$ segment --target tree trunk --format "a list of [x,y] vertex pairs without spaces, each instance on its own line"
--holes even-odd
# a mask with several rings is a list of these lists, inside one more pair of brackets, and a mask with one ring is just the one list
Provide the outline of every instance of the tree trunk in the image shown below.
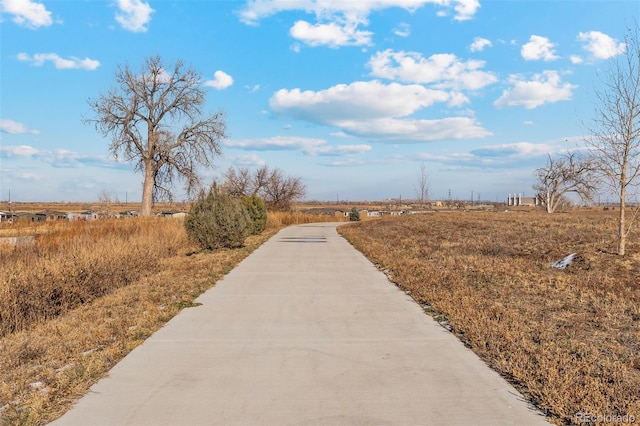
[[618,255],[624,256],[626,251],[626,229],[625,218],[626,200],[625,202],[626,194],[626,190],[625,186],[622,186],[621,189],[619,207],[618,240]]
[[145,161],[145,175],[143,184],[143,188],[141,208],[141,216],[146,217],[150,217],[153,198],[154,176],[154,172],[152,166],[151,161]]

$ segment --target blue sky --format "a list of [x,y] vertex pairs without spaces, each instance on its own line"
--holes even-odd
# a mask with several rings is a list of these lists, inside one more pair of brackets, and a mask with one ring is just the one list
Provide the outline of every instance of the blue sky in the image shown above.
[[[114,162],[107,153],[109,142],[81,119],[92,114],[87,101],[113,88],[116,68],[127,63],[137,70],[148,56],[160,55],[168,66],[180,59],[200,72],[207,95],[206,112],[225,111],[229,137],[213,170],[203,170],[207,183],[219,178],[230,165],[279,167],[290,175],[301,176],[307,187],[307,200],[415,198],[421,163],[425,163],[432,199],[479,197],[496,202],[515,192],[532,195],[533,171],[545,164],[547,153],[556,154],[578,145],[595,107],[594,89],[600,85],[598,74],[612,57],[621,54],[625,30],[640,18],[640,3],[636,0],[517,0],[268,0],[228,1],[150,0],[70,1],[0,0],[0,170],[0,200],[31,201],[94,201],[105,191],[118,200],[140,200],[142,175],[133,173],[131,164]],[[178,186],[175,198],[185,198]]]

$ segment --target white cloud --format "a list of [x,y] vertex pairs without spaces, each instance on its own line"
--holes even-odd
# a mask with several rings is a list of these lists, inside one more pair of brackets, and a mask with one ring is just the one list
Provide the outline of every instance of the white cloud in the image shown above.
[[349,135],[386,140],[399,139],[414,141],[421,141],[447,139],[457,139],[488,136],[490,133],[477,124],[473,118],[456,117],[431,120],[424,120],[405,118],[437,102],[455,102],[459,99],[444,91],[428,89],[421,85],[403,85],[396,83],[385,85],[376,80],[367,82],[357,82],[347,85],[338,85],[319,92],[281,89],[270,98],[270,107],[275,114],[323,125],[332,126]]
[[290,30],[290,35],[294,38],[310,46],[318,46],[325,45],[334,48],[342,46],[357,45],[370,45],[372,33],[368,31],[362,31],[357,29],[357,24],[348,22],[343,25],[333,22],[325,24],[310,24],[305,21],[301,20],[296,22]]
[[372,56],[368,63],[372,76],[413,83],[427,83],[434,84],[434,87],[443,89],[470,90],[480,89],[497,81],[496,77],[493,73],[480,70],[485,66],[485,61],[473,60],[463,61],[453,54],[435,54],[425,59],[420,53],[414,52],[394,51],[389,49]]
[[99,61],[88,58],[81,59],[73,56],[67,59],[61,57],[55,53],[38,53],[31,56],[25,53],[20,53],[16,56],[19,61],[30,62],[35,66],[43,66],[45,62],[51,61],[56,69],[73,69],[94,70],[101,66]]
[[47,10],[43,4],[29,0],[2,0],[2,11],[9,14],[13,15],[13,22],[19,25],[34,29],[49,26],[52,24],[51,12]]
[[494,102],[494,106],[501,108],[502,107],[522,106],[529,110],[545,104],[571,99],[573,92],[578,86],[567,83],[562,83],[560,76],[557,71],[544,71],[543,73],[534,75],[533,80],[525,81],[521,75],[514,75],[510,76],[510,82],[514,88],[503,91],[501,97]]
[[33,147],[26,145],[21,145],[19,146],[0,146],[0,157],[10,158],[13,157],[20,157],[27,158],[36,156],[40,151]]
[[117,6],[119,10],[115,17],[116,21],[126,30],[134,32],[147,32],[147,26],[151,19],[151,15],[154,11],[149,4],[140,0],[117,0]]
[[473,118],[463,117],[449,117],[431,120],[423,119],[398,119],[389,117],[364,120],[342,120],[334,123],[348,133],[356,136],[382,140],[395,141],[402,140],[416,142],[421,142],[445,140],[456,140],[474,138],[483,138],[492,134],[477,123]]
[[577,55],[571,55],[570,58],[571,63],[574,64],[580,64],[584,62],[583,58]]
[[558,151],[558,147],[548,144],[536,144],[528,142],[516,142],[497,145],[488,145],[473,149],[468,152],[455,152],[442,154],[424,153],[415,154],[406,160],[417,160],[437,163],[441,165],[447,165],[454,168],[452,170],[459,168],[468,169],[483,169],[490,168],[494,170],[518,168],[530,169],[531,165],[537,163],[549,153]]
[[92,155],[70,151],[65,149],[42,150],[26,145],[18,146],[0,146],[0,158],[23,158],[37,160],[47,163],[54,167],[61,168],[80,168],[89,165],[108,168],[119,168],[118,163],[100,155]]
[[494,145],[488,145],[469,151],[476,157],[494,157],[523,158],[538,157],[545,156],[554,150],[553,146],[546,144],[536,144],[528,142],[518,142],[513,143]]
[[446,8],[453,8],[456,20],[466,20],[472,18],[480,7],[479,0],[366,0],[356,1],[334,0],[249,0],[244,8],[238,12],[242,22],[253,26],[260,20],[284,11],[302,10],[308,13],[313,13],[318,17],[338,14],[347,15],[367,16],[373,11],[396,7],[412,12],[427,4],[434,4]]
[[474,40],[470,46],[470,51],[473,52],[483,51],[486,47],[491,47],[493,43],[489,40],[485,38],[479,37],[475,37]]
[[448,102],[452,97],[445,91],[428,89],[420,85],[403,85],[396,83],[386,85],[375,80],[366,82],[355,82],[348,85],[342,84],[320,91],[302,91],[298,89],[282,89],[276,92],[269,101],[271,109],[277,114],[314,122],[327,123],[349,117],[357,119],[362,118],[371,118],[391,116],[396,117],[407,116],[422,108],[430,106],[437,102]]
[[[480,3],[479,0],[459,0],[453,3],[455,4],[454,9],[456,13],[454,19],[460,21],[472,19],[475,14],[480,7]],[[435,2],[438,4],[443,4],[440,2]]]
[[268,138],[245,140],[226,140],[225,145],[229,147],[248,150],[267,151],[279,151],[283,150],[300,151],[308,155],[317,156],[315,155],[327,156],[360,154],[371,150],[371,146],[362,144],[358,145],[330,145],[323,139],[288,136],[278,136]]
[[263,166],[266,164],[265,160],[261,158],[255,154],[247,154],[245,155],[235,156],[230,158],[232,162],[236,165],[241,166]]
[[26,126],[24,124],[7,119],[0,119],[0,131],[5,133],[12,134],[37,134],[41,133],[37,130],[30,129]]
[[360,1],[326,0],[251,0],[238,13],[241,21],[249,25],[256,25],[260,20],[281,12],[290,11],[302,11],[315,15],[317,23],[312,23],[302,20],[297,21],[290,30],[291,36],[311,46],[325,46],[336,47],[350,45],[371,45],[372,32],[359,30],[359,26],[368,26],[368,17],[371,12],[396,7],[412,12],[427,4],[434,4],[454,12],[454,20],[467,20],[472,18],[480,6],[478,0],[372,0]]
[[591,54],[594,59],[608,59],[617,55],[625,52],[625,43],[619,43],[613,38],[608,35],[598,31],[591,31],[589,32],[579,32],[577,39],[580,41],[585,42],[583,49]]
[[401,23],[393,30],[394,34],[400,37],[408,37],[411,33],[411,28],[409,24],[402,22],[404,23]]
[[555,44],[551,42],[548,38],[536,35],[530,35],[530,41],[522,46],[521,51],[522,57],[526,60],[538,60],[551,61],[560,58],[555,53]]
[[204,82],[204,85],[208,87],[212,87],[218,90],[222,90],[227,88],[233,85],[234,81],[232,77],[228,74],[220,70],[219,70],[214,73],[214,80],[209,80]]

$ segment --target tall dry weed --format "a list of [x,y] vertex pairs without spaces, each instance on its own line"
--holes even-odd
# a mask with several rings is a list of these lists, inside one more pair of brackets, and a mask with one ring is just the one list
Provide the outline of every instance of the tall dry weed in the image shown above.
[[[447,323],[462,341],[507,378],[559,424],[580,423],[582,412],[594,416],[632,416],[640,422],[640,246],[636,234],[630,239],[629,256],[622,258],[609,253],[615,248],[615,216],[602,212],[576,213],[557,215],[527,213],[468,213],[440,214],[383,219],[339,228],[341,233],[357,248],[390,272],[393,281],[411,293],[413,297],[440,321]],[[565,270],[555,270],[549,265],[571,253],[578,253],[577,260]]]
[[337,217],[329,215],[325,215],[311,214],[299,212],[292,212],[270,211],[267,217],[267,229],[279,229],[283,227],[300,224],[323,222],[336,222],[345,221],[346,219],[342,217]]
[[107,294],[115,289],[125,286],[157,267],[161,259],[174,254],[186,245],[182,221],[174,219],[155,218],[151,219],[111,220],[87,222],[54,223],[48,231],[41,231],[32,245],[25,244],[12,247],[4,246],[0,251],[0,336],[27,328],[36,323],[47,321],[73,308]]

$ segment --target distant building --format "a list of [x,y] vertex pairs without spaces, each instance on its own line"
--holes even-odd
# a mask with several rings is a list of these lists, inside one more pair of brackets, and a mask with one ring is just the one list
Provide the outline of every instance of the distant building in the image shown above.
[[508,194],[507,206],[538,206],[541,204],[538,197],[526,197],[521,194]]

